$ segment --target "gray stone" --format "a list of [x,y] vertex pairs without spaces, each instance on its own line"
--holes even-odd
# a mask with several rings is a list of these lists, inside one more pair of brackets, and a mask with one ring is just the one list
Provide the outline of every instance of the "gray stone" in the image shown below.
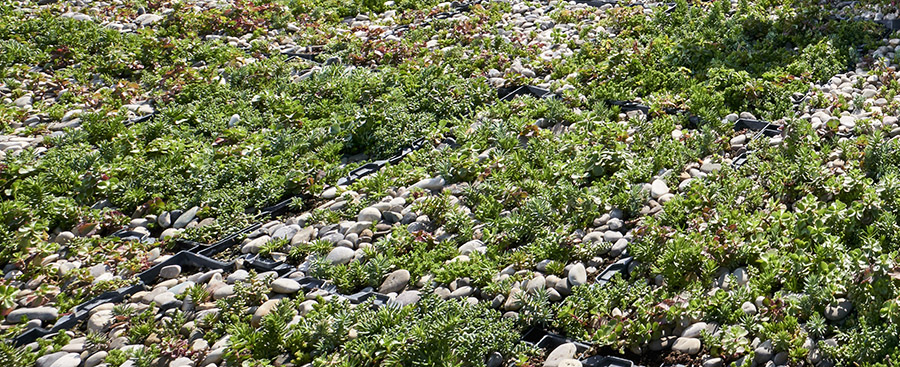
[[852,311],[853,307],[852,303],[850,301],[843,298],[839,298],[836,302],[828,305],[825,309],[825,317],[829,320],[834,321],[838,321],[842,320]]
[[100,364],[104,362],[104,360],[108,354],[106,351],[97,351],[89,356],[89,357],[85,359],[84,363],[84,367],[95,367]]
[[[153,24],[163,19],[163,17],[159,15],[150,13],[146,13],[139,16],[135,18],[134,23],[138,24],[145,27]],[[234,125],[229,125],[232,126]]]
[[382,217],[386,223],[391,224],[397,223],[401,222],[402,218],[403,218],[401,214],[397,212],[393,211],[386,211],[382,213]]
[[749,277],[747,272],[746,269],[742,268],[738,268],[732,273],[735,278],[738,285],[746,285],[749,281]]
[[213,291],[213,298],[216,300],[226,298],[232,296],[234,293],[234,286],[232,285],[225,285],[218,288]]
[[94,313],[90,316],[87,322],[87,331],[94,333],[101,333],[107,331],[112,323],[113,319],[112,310],[102,310]]
[[30,95],[26,95],[21,97],[20,97],[15,100],[14,103],[17,107],[22,108],[28,107],[32,105],[33,101],[32,96]]
[[159,294],[153,298],[153,302],[157,304],[160,308],[166,309],[172,307],[180,307],[183,302],[175,298],[175,294],[171,292],[167,291]]
[[572,287],[582,285],[587,283],[587,274],[585,268],[583,264],[579,262],[572,266],[569,270],[567,278],[569,283]]
[[518,288],[512,288],[503,305],[503,309],[506,311],[515,311],[519,310],[523,306],[522,301],[520,294],[522,291]]
[[35,363],[35,367],[49,367],[55,362],[59,359],[68,354],[67,352],[57,352],[53,353],[47,354],[38,358]]
[[693,338],[679,337],[672,346],[672,350],[681,353],[693,355],[699,353],[702,345],[700,339]]
[[215,348],[214,344],[214,349],[209,352],[200,364],[202,366],[208,366],[211,364],[217,364],[222,362],[224,358],[225,350],[226,352],[226,347]]
[[173,279],[179,276],[182,270],[179,265],[171,265],[161,268],[159,274],[160,277],[166,279]]
[[45,307],[26,308],[22,308],[14,310],[7,315],[7,322],[14,323],[21,323],[24,317],[30,320],[52,321],[58,319],[58,310],[52,307],[44,306]]
[[724,364],[724,360],[721,358],[708,358],[702,362],[702,367],[722,367]]
[[628,240],[624,238],[620,238],[612,246],[609,251],[609,256],[613,257],[617,257],[623,253],[627,248],[629,244]]
[[292,239],[299,231],[299,227],[295,225],[288,225],[280,228],[274,231],[271,237],[274,239]]
[[270,299],[265,302],[257,308],[252,317],[251,322],[251,326],[255,327],[259,327],[262,318],[269,314],[275,307],[280,301],[280,299]]
[[391,273],[387,276],[379,289],[379,293],[383,293],[383,294],[395,292],[399,292],[406,288],[409,282],[410,278],[410,274],[407,270],[403,269],[399,269]]
[[722,165],[721,164],[713,163],[705,163],[700,167],[700,171],[706,173],[710,173],[718,170],[721,169]]
[[758,311],[756,307],[753,303],[749,302],[744,302],[741,307],[741,309],[745,314],[752,315],[756,314]]
[[693,324],[689,326],[682,332],[681,337],[690,338],[695,338],[700,336],[701,331],[707,329],[707,323],[703,322],[699,322]]
[[444,178],[440,176],[436,177],[422,180],[413,185],[412,187],[426,190],[430,190],[435,191],[442,190],[445,184]]
[[239,281],[243,281],[249,278],[249,274],[248,271],[243,269],[240,269],[230,274],[226,277],[226,282],[230,284],[232,284]]
[[566,343],[559,346],[552,351],[550,353],[545,360],[543,366],[546,367],[559,367],[561,362],[564,360],[574,358],[577,351],[577,349],[574,343]]
[[280,278],[273,281],[271,285],[272,291],[276,293],[285,294],[292,294],[298,292],[301,288],[300,284],[296,281],[291,279],[285,278]]
[[321,237],[322,240],[333,244],[337,244],[339,242],[344,239],[344,235],[338,232],[333,232],[335,233],[330,233],[325,235]]
[[263,245],[269,242],[272,238],[267,235],[262,236],[254,239],[247,243],[241,247],[241,252],[247,254],[245,253],[257,254]]
[[420,291],[406,291],[401,293],[395,298],[393,302],[401,307],[404,306],[417,303],[420,298]]
[[291,245],[295,246],[302,243],[310,242],[316,235],[316,228],[311,226],[302,229],[293,236],[291,240]]
[[768,361],[772,359],[774,355],[774,348],[773,344],[771,340],[767,340],[755,347],[754,362],[756,365],[763,364]]
[[486,251],[486,247],[482,241],[478,240],[472,240],[467,242],[458,248],[459,253],[463,255],[467,255],[474,251],[477,251],[483,253]]
[[583,367],[583,363],[575,359],[564,359],[562,360],[561,360],[558,366],[559,367]]
[[[589,233],[582,238],[582,242],[586,244],[593,244],[599,242],[604,242],[604,232],[595,231]],[[610,251],[608,246],[601,247],[601,252],[596,255],[602,255]]]
[[658,352],[669,349],[674,343],[677,338],[676,336],[666,336],[659,339],[652,340],[649,344],[649,349],[654,352]]
[[353,258],[355,254],[355,250],[345,247],[336,247],[332,249],[326,257],[327,261],[334,265],[339,265],[348,264]]
[[160,239],[172,238],[177,236],[181,233],[181,229],[172,228],[168,228],[164,230],[160,236]]
[[[182,282],[175,286],[169,289],[169,293],[170,292],[176,295],[180,295],[182,293],[190,287],[195,285],[196,283],[192,281],[184,281],[186,282]],[[203,275],[202,273],[201,276]]]
[[381,212],[377,209],[373,207],[367,207],[369,208],[362,209],[359,213],[357,217],[357,222],[367,222],[376,223],[380,221],[382,216]]
[[490,353],[487,359],[486,366],[487,367],[500,367],[502,364],[504,360],[502,355],[498,352],[494,352]]
[[669,189],[665,181],[657,179],[651,183],[651,198],[656,199],[664,195],[669,193]]
[[616,243],[616,242],[624,237],[622,233],[615,231],[605,231],[603,235],[606,242],[612,243]]
[[774,364],[778,366],[785,365],[787,364],[789,358],[789,354],[786,352],[779,352],[774,356],[772,360]]
[[536,274],[532,279],[530,279],[526,285],[526,293],[534,293],[540,290],[545,289],[546,284],[546,280],[544,276],[540,274]]
[[463,286],[465,287],[460,287],[450,293],[449,298],[452,299],[464,298],[469,296],[474,292],[474,288],[470,286]]
[[68,353],[61,357],[52,363],[49,367],[78,367],[81,363],[81,359],[78,353]]
[[195,206],[180,215],[174,222],[172,226],[174,228],[183,228],[194,219],[196,215],[199,210],[199,207]]
[[170,367],[193,367],[194,365],[194,361],[187,357],[179,357],[172,361],[167,365]]
[[620,219],[616,218],[612,218],[608,220],[606,224],[610,230],[618,231],[619,230],[624,226],[624,222]]
[[60,233],[56,237],[54,241],[55,243],[63,245],[67,244],[70,241],[75,238],[75,234],[69,231],[65,231]]
[[563,299],[563,296],[554,288],[550,288],[547,290],[548,298],[549,300],[554,302],[559,301]]

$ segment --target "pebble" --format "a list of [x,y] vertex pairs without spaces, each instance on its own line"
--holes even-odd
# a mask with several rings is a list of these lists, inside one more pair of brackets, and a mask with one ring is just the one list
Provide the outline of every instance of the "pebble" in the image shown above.
[[367,222],[376,223],[380,221],[382,216],[381,211],[373,207],[369,207],[360,211],[357,217],[357,222]]
[[743,268],[738,268],[733,272],[733,276],[735,277],[737,284],[742,286],[748,284],[749,282],[749,277],[746,270]]
[[609,250],[609,256],[613,257],[617,257],[623,253],[627,249],[629,244],[628,240],[624,238],[617,240]]
[[275,307],[280,301],[280,299],[270,299],[265,302],[257,308],[253,315],[251,319],[251,326],[255,327],[259,327],[262,318],[269,314]]
[[757,308],[753,303],[749,302],[744,302],[741,307],[741,309],[745,314],[749,315],[753,315],[757,313],[758,312]]
[[58,360],[70,353],[64,352],[56,352],[54,353],[47,354],[38,358],[35,362],[35,367],[49,367]]
[[582,285],[587,283],[587,276],[585,268],[582,263],[577,263],[569,269],[568,277],[567,275],[569,285],[570,283],[572,287]]
[[107,331],[109,327],[112,323],[113,317],[111,310],[101,310],[103,311],[98,311],[92,314],[89,318],[86,325],[88,332],[99,333]]
[[839,298],[836,302],[828,305],[825,309],[825,317],[829,320],[834,321],[838,321],[842,320],[852,311],[853,307],[851,302],[843,298]]
[[480,252],[482,253],[486,252],[487,248],[482,241],[478,240],[472,240],[467,242],[458,248],[458,252],[463,255],[468,255],[474,251]]
[[41,307],[29,308],[21,308],[11,311],[7,316],[6,321],[12,323],[18,323],[22,322],[23,318],[27,318],[28,320],[55,321],[58,317],[58,312],[56,308],[45,306]]
[[767,340],[759,344],[755,349],[754,360],[753,360],[755,364],[763,364],[768,361],[771,360],[774,355],[774,348],[773,344],[771,340]]
[[166,279],[173,279],[179,276],[182,270],[179,265],[171,265],[161,268],[159,274],[160,277]]
[[49,367],[78,367],[81,363],[81,357],[76,353],[67,353],[52,363]]
[[225,285],[218,288],[214,291],[213,292],[213,297],[215,300],[222,299],[226,298],[234,294],[234,287],[231,285]]
[[688,327],[682,332],[681,337],[690,338],[695,338],[700,336],[702,330],[705,330],[707,327],[707,323],[703,322],[698,322],[693,324]]
[[195,365],[194,364],[193,360],[187,357],[179,357],[172,361],[167,365],[170,367],[192,367]]
[[530,279],[526,285],[526,293],[534,293],[545,288],[546,281],[544,276],[538,273],[531,279]]
[[425,190],[437,191],[442,190],[445,184],[444,177],[439,176],[432,178],[428,179],[424,179],[418,182],[411,187],[415,188],[419,188]]
[[272,291],[276,293],[285,294],[292,294],[298,292],[301,288],[300,284],[296,281],[291,279],[285,278],[280,278],[274,280],[271,285]]
[[657,179],[651,183],[651,196],[653,199],[657,199],[664,195],[669,193],[669,189],[665,181]]
[[199,211],[199,207],[195,206],[178,216],[172,225],[173,228],[178,228],[178,229],[186,227],[188,223],[190,223],[195,217],[198,211]]
[[406,291],[399,294],[393,301],[396,304],[402,307],[407,305],[414,304],[418,302],[421,296],[419,291],[413,291]]
[[560,367],[562,361],[566,360],[573,359],[577,351],[577,349],[574,343],[565,343],[555,348],[555,349],[548,355],[543,364],[544,367]]
[[103,363],[108,354],[108,352],[100,350],[92,354],[87,358],[85,359],[84,363],[84,367],[95,367],[100,364]]
[[406,288],[410,280],[410,275],[409,271],[402,269],[394,271],[387,276],[382,284],[379,289],[379,293],[385,294],[399,292]]
[[212,364],[214,365],[220,363],[224,360],[224,356],[226,351],[226,347],[222,347],[216,348],[216,345],[213,345],[213,349],[207,353],[205,358],[202,360],[200,365],[208,367]]
[[20,97],[15,100],[14,103],[17,107],[22,108],[30,107],[32,104],[32,98],[29,94],[24,96]]
[[348,264],[354,258],[355,254],[355,250],[345,247],[336,247],[332,249],[326,257],[327,261],[334,265],[341,265]]
[[672,346],[672,350],[682,353],[692,355],[699,353],[702,344],[700,340],[696,338],[684,337],[678,337]]

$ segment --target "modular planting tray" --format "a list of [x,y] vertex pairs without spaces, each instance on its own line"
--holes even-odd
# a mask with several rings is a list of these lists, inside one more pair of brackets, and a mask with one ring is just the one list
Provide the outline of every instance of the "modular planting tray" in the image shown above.
[[[141,123],[149,121],[155,117],[155,115],[159,112],[157,112],[154,107],[154,111],[152,113],[145,115],[132,119],[127,120],[124,122],[124,126],[128,127],[137,123]],[[153,106],[153,104],[151,101],[151,106]]]
[[511,101],[516,97],[529,95],[539,99],[549,99],[557,97],[550,90],[530,85],[525,85],[525,86],[498,88],[498,99],[505,101]]
[[[100,304],[121,302],[127,297],[143,289],[157,279],[162,268],[171,265],[186,267],[216,269],[231,271],[235,269],[235,263],[218,261],[209,257],[238,245],[242,236],[260,228],[263,223],[256,223],[231,234],[212,244],[208,245],[193,241],[182,239],[174,240],[179,252],[162,262],[137,275],[138,284],[103,293],[91,300],[74,307],[73,313],[60,317],[50,330],[40,327],[31,329],[13,339],[13,344],[17,346],[25,345],[47,335],[72,328],[87,317],[92,309]],[[389,298],[385,295],[370,291],[364,291],[351,295],[340,295],[335,287],[322,280],[307,277],[298,280],[304,289],[322,289],[345,298],[356,304],[372,299],[374,307],[381,307],[387,304]],[[281,276],[287,276],[298,269],[292,266],[251,255],[246,255],[243,260],[252,269],[260,271],[275,271]],[[398,154],[382,162],[394,164],[399,162],[407,155],[425,146],[425,138],[420,138],[401,150]],[[283,213],[293,198],[289,198],[271,206],[263,208],[260,212],[260,216],[276,216]],[[134,238],[145,241],[149,237],[142,233],[122,229],[112,234],[121,238]],[[373,173],[378,170],[358,170],[352,176],[352,182]],[[148,119],[153,114],[142,117]]]
[[614,276],[621,273],[623,276],[627,276],[628,269],[634,259],[631,257],[627,257],[622,259],[621,259],[610,265],[599,274],[595,279],[595,286],[603,286],[609,283]]
[[[751,141],[758,139],[762,136],[773,137],[781,135],[784,126],[760,120],[744,119],[738,119],[734,125],[734,130],[739,131],[746,130],[755,131],[756,133],[751,139]],[[734,159],[732,161],[731,168],[738,168],[745,164],[753,152],[751,149],[743,152]]]

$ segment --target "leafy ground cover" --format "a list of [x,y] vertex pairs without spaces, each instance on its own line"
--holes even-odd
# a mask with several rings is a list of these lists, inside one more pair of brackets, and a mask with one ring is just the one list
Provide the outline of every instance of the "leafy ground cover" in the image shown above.
[[[0,6],[0,92],[2,96],[0,254],[5,340],[53,323],[102,292],[136,284],[144,288],[121,302],[96,305],[78,326],[23,346],[0,346],[2,365],[46,367],[244,365],[582,365],[578,358],[616,354],[646,365],[888,365],[897,352],[896,264],[898,91],[895,51],[900,42],[872,20],[897,17],[875,3],[836,8],[793,2],[678,2],[671,4],[583,4],[567,2],[323,2],[274,0],[259,2],[160,2],[100,4],[20,1]],[[229,270],[166,266],[151,283],[134,276],[173,257],[179,238],[209,244],[260,220],[257,210],[293,196],[291,206],[213,257],[235,264]],[[334,185],[352,169],[389,157],[421,136],[426,147],[346,187]],[[537,326],[593,345],[584,352],[569,344],[543,350],[519,341],[521,333]],[[343,295],[375,290],[390,300],[391,307],[352,303],[323,290],[299,287],[309,277],[325,280]],[[497,88],[526,85],[548,89],[554,98],[498,98]],[[773,133],[761,136],[734,123],[758,118],[778,124]],[[607,285],[595,279],[607,266],[629,258],[630,266]],[[256,261],[285,263],[289,272],[254,271]],[[626,111],[610,102],[634,100],[649,106],[649,111]]]

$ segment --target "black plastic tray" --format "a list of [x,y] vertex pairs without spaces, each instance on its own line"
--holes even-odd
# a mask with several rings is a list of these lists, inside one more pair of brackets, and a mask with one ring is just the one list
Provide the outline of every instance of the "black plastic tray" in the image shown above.
[[162,268],[171,265],[178,265],[184,267],[192,267],[210,269],[221,269],[227,271],[232,271],[235,267],[234,262],[224,262],[212,259],[208,257],[187,251],[181,251],[162,262],[141,273],[136,277],[144,284],[153,284],[157,279]]
[[746,151],[742,153],[737,157],[732,160],[732,164],[731,164],[733,168],[737,168],[743,166],[747,161],[752,151]]
[[633,367],[634,363],[631,361],[623,358],[611,356],[592,356],[581,361],[584,367]]
[[529,85],[515,87],[501,88],[498,89],[498,99],[505,101],[512,101],[515,97],[529,95],[541,99],[549,99],[557,97],[547,89]]
[[615,275],[620,273],[624,276],[627,276],[627,272],[629,266],[634,259],[631,257],[627,257],[617,261],[609,266],[595,278],[596,283],[594,284],[597,286],[603,286],[610,282],[610,281]]
[[60,317],[50,329],[40,327],[31,329],[16,337],[12,341],[15,346],[21,346],[35,341],[38,339],[54,333],[72,328],[81,321],[87,318],[92,309],[104,303],[117,303],[123,301],[126,297],[144,289],[144,284],[140,284],[124,287],[114,291],[108,291],[96,297],[91,300],[74,307],[72,313]]
[[[154,109],[152,113],[135,118],[126,120],[124,123],[124,126],[128,127],[132,125],[137,123],[141,123],[149,121],[155,117],[155,116],[158,112]],[[152,100],[150,104],[152,107],[153,105]]]

